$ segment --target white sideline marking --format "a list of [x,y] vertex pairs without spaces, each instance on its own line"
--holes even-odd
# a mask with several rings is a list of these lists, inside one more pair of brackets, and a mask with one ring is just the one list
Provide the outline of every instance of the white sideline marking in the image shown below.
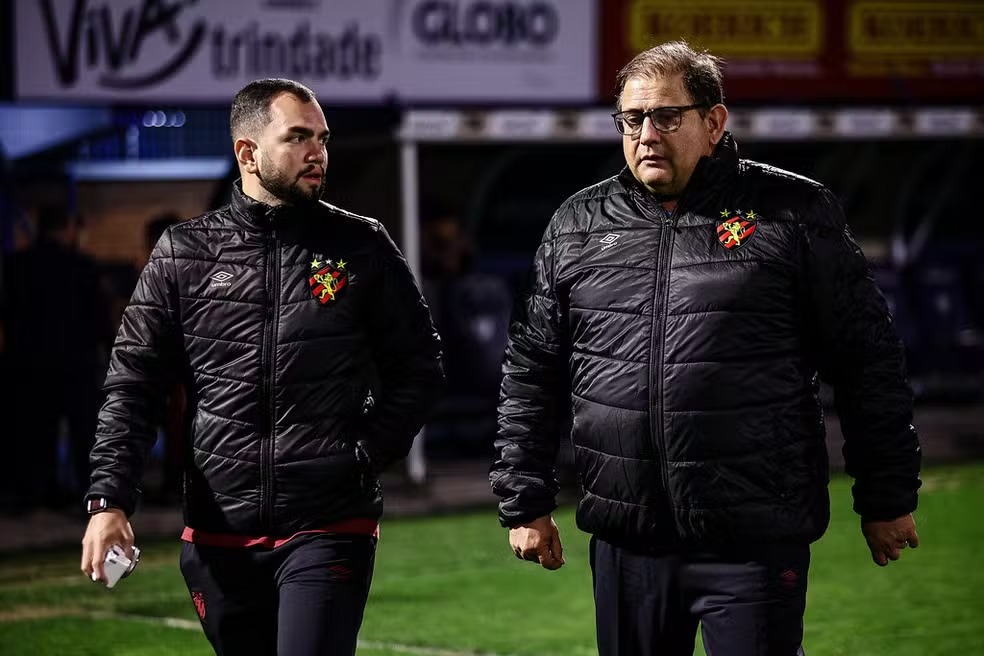
[[[416,656],[509,656],[494,652],[483,652],[452,650],[432,647],[408,645],[394,643],[360,640],[358,644],[360,648],[395,651]],[[201,627],[199,622],[182,618],[162,617],[154,617],[126,614],[92,612],[84,614],[89,617],[100,619],[121,619],[165,626],[171,628],[200,631]]]

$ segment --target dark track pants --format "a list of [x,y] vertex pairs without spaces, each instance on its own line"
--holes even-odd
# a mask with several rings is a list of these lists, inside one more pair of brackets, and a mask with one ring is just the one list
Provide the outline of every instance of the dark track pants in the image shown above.
[[707,656],[802,656],[803,621],[810,554],[808,545],[771,546],[739,553],[676,552],[664,555],[639,554],[592,537],[591,556],[596,612],[597,641],[600,656],[692,656],[699,621]]
[[354,653],[372,578],[376,539],[370,536],[319,534],[299,535],[275,549],[229,548],[183,543],[180,566],[207,638],[218,656],[350,656]]

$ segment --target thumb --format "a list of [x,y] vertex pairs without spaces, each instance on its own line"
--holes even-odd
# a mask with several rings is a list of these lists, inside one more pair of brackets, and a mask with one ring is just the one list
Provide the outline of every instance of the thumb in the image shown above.
[[551,536],[550,545],[550,549],[556,559],[562,564],[566,562],[563,555],[563,548],[559,533],[559,531],[555,528]]

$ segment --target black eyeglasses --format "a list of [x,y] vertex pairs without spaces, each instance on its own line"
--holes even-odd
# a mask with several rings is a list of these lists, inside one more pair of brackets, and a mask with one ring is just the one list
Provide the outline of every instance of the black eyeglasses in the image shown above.
[[675,131],[680,127],[684,112],[694,109],[703,109],[709,106],[705,104],[694,104],[685,106],[667,106],[654,108],[646,111],[628,110],[612,113],[616,128],[620,134],[628,136],[635,136],[641,133],[645,119],[648,116],[654,128],[662,133],[670,133]]

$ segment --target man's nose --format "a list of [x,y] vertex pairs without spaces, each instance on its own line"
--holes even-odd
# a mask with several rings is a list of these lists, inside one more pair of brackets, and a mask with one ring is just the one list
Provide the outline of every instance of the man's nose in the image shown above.
[[656,129],[650,116],[645,116],[643,122],[640,134],[640,143],[647,145],[660,142],[662,137],[662,133]]

